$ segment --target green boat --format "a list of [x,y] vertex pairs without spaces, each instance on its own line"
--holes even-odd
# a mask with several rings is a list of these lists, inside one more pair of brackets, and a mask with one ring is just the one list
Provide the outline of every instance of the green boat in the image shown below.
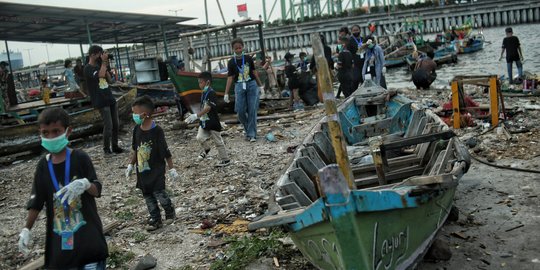
[[[320,121],[295,152],[293,161],[277,182],[274,200],[270,203],[269,212],[248,225],[249,229],[254,230],[265,227],[281,226],[287,230],[295,244],[306,258],[319,269],[412,269],[423,256],[449,215],[459,180],[468,169],[470,160],[467,150],[448,127],[431,111],[418,108],[407,97],[385,90],[369,80],[337,108],[336,118],[331,119],[327,116]],[[334,150],[330,130],[334,130],[330,124],[339,121],[347,152]],[[344,161],[336,159],[343,154],[347,158],[351,169],[347,179],[336,164]]]

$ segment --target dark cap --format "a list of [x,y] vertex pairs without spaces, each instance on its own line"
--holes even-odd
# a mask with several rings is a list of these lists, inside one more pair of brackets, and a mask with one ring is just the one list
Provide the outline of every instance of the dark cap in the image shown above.
[[506,33],[512,33],[513,31],[511,27],[507,27],[505,30]]
[[295,54],[291,54],[290,52],[287,52],[284,57],[285,59],[289,59],[293,58]]
[[0,66],[9,66],[9,64],[7,62],[3,61],[1,61],[0,64]]

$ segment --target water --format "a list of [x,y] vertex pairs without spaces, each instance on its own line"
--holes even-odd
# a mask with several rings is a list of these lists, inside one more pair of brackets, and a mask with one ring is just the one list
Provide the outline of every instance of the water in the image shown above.
[[[438,88],[449,87],[450,80],[457,75],[503,75],[507,76],[506,61],[504,57],[502,61],[498,62],[502,48],[502,41],[505,36],[505,27],[490,28],[483,31],[486,42],[483,50],[470,54],[462,54],[458,55],[458,63],[440,66],[437,70],[437,80],[432,84],[432,88]],[[540,24],[528,24],[512,26],[514,35],[519,38],[524,58],[523,70],[533,73],[540,73]],[[411,75],[405,66],[388,70],[386,74],[388,88],[416,88],[410,80]],[[514,69],[513,74],[517,75],[517,69],[514,63]],[[424,37],[427,38],[433,39],[432,35]]]

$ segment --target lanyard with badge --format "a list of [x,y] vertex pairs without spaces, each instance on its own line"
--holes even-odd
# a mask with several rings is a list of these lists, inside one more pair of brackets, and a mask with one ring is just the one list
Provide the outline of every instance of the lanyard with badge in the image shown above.
[[[70,218],[69,216],[70,212],[70,208],[68,203],[66,199],[63,204],[64,215],[65,221],[64,219],[66,225],[64,229],[60,232],[61,238],[61,246],[62,250],[73,250],[74,244],[74,237],[73,232],[70,227]],[[65,171],[64,182],[64,187],[70,183],[69,177],[70,165],[70,158],[71,150],[66,147]],[[54,171],[52,162],[52,158],[48,158],[48,167],[51,179],[56,192],[60,190],[59,184]]]
[[[242,82],[242,86],[245,91],[246,87],[246,80],[244,75],[245,63],[244,53],[242,53],[242,66],[240,67],[238,67],[238,64],[236,60],[236,57],[233,57],[235,63],[239,73],[238,81],[240,82],[240,81]],[[242,76],[242,80],[240,80],[240,76]]]
[[357,43],[358,49],[356,53],[356,54],[360,56],[360,58],[363,58],[363,54],[364,53],[360,52],[360,48],[361,48],[363,44],[362,38],[361,36],[359,40],[354,37],[354,34],[352,37],[355,41]]

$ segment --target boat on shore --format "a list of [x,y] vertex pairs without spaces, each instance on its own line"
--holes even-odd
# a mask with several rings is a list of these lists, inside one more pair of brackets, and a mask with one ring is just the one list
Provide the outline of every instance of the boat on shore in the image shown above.
[[[375,85],[372,81],[368,80],[351,96],[337,107],[336,118],[330,119],[328,115],[320,121],[297,149],[290,165],[277,182],[274,200],[270,202],[269,212],[250,224],[249,229],[280,226],[285,228],[300,251],[317,269],[412,269],[423,256],[451,211],[456,188],[462,175],[468,171],[470,159],[465,147],[441,119],[429,110],[417,108],[408,98]],[[338,119],[347,151],[334,149],[333,125]],[[343,172],[342,161],[336,157],[344,155],[348,158],[349,172]]]
[[[49,107],[62,107],[69,113],[71,122],[72,132],[68,139],[72,140],[99,133],[103,131],[103,122],[99,110],[92,108],[89,97],[81,98],[67,99],[63,97],[56,98],[51,98],[50,104],[46,104],[41,100],[19,104],[11,107],[6,114],[1,115],[0,126],[0,156],[4,156],[27,151],[41,152],[41,141],[38,130],[37,119],[40,112]],[[114,96],[116,97],[119,113],[119,118],[127,119],[131,112],[131,105],[136,96],[137,88],[127,89],[110,86]]]

